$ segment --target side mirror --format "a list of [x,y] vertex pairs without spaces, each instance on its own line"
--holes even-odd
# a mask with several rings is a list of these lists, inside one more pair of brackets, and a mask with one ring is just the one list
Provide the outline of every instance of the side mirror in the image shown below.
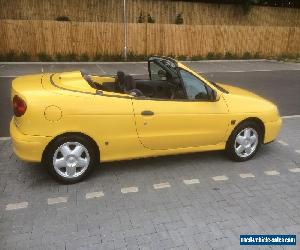
[[220,97],[219,93],[217,91],[213,90],[212,91],[212,100],[217,101],[219,101]]

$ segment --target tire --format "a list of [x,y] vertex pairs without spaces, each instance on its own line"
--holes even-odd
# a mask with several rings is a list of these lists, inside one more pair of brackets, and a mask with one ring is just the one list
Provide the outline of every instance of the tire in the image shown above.
[[87,138],[83,136],[75,134],[71,134],[67,135],[64,135],[56,139],[48,146],[44,155],[43,160],[52,176],[57,180],[67,184],[80,182],[87,177],[99,162],[99,155],[98,150],[92,142]]
[[233,131],[228,140],[226,144],[226,150],[225,148],[227,154],[232,160],[240,162],[248,160],[255,156],[261,145],[263,140],[263,131],[261,127],[257,122],[250,120],[243,122],[236,127]]

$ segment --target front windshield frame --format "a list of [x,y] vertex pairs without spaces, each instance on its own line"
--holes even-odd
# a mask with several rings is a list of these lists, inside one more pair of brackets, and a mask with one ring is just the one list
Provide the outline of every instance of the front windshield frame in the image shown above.
[[206,84],[213,89],[218,90],[218,88],[216,87],[208,80],[199,73],[196,72],[184,64],[180,62],[178,62],[178,68],[181,68],[191,73],[195,76],[197,77]]

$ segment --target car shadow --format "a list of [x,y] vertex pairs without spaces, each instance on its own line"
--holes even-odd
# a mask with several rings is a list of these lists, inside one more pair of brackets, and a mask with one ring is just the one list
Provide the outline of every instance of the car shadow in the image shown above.
[[[224,151],[211,151],[207,152],[201,152],[167,156],[151,157],[103,163],[100,163],[84,181],[85,183],[99,181],[99,178],[104,177],[108,177],[121,176],[125,174],[146,174],[153,171],[158,173],[161,171],[166,172],[179,169],[189,171],[196,167],[203,167],[204,170],[211,167],[222,168],[226,165],[234,166],[236,165],[241,166],[244,162],[234,162],[228,159]],[[24,164],[23,168],[26,170],[26,179],[32,179],[31,186],[62,185],[80,185],[80,183],[74,184],[67,184],[54,180],[46,167],[41,164],[27,163],[19,163]],[[270,145],[266,145],[258,152],[254,159],[259,159],[264,158],[264,154],[272,151]]]
[[[177,168],[180,161],[181,166],[187,166],[196,162],[201,165],[201,163],[210,164],[216,164],[221,163],[225,161],[230,161],[226,157],[224,151],[214,151],[210,152],[204,152],[192,153],[177,155],[141,158],[137,159],[100,163],[92,172],[87,178],[86,181],[91,181],[97,179],[103,175],[107,176],[114,175],[121,175],[128,172],[133,172],[137,171],[140,172],[144,172],[166,170],[172,170],[172,168]],[[21,172],[26,171],[25,176],[26,174],[26,180],[32,179],[32,186],[49,185],[55,183],[65,185],[61,182],[57,181],[53,179],[48,170],[43,164],[39,163],[26,163],[18,160],[16,158],[12,160],[19,162],[22,166],[23,164]]]

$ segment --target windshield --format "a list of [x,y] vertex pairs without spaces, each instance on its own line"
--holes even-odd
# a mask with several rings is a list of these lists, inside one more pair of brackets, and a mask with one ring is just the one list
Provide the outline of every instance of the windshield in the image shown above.
[[201,75],[201,74],[194,71],[185,65],[180,62],[178,62],[179,67],[181,67],[181,68],[186,70],[200,78],[203,82],[207,83],[214,86],[216,88],[222,92],[228,94],[229,92],[214,82],[208,80]]
[[189,72],[182,69],[181,68],[180,73],[181,77],[183,81],[184,87],[185,87],[187,96],[189,100],[194,100],[198,99],[207,100],[209,99],[209,95],[206,87],[204,83],[198,78]]

